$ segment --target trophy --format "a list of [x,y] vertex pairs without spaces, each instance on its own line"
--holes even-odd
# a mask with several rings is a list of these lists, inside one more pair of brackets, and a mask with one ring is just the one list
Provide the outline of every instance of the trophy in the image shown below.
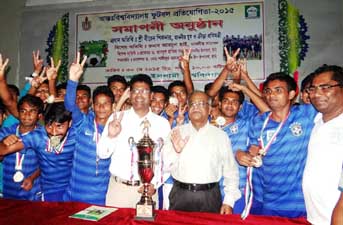
[[148,191],[149,187],[151,181],[154,176],[154,163],[155,165],[154,156],[154,150],[155,144],[149,136],[148,132],[150,124],[146,118],[142,123],[144,128],[143,129],[144,137],[140,139],[138,143],[134,143],[133,137],[129,137],[129,143],[131,146],[134,145],[136,146],[138,153],[138,172],[140,176],[141,180],[143,184],[143,192],[140,201],[136,205],[136,214],[135,219],[140,220],[146,220],[153,221],[155,217],[154,211],[155,207],[155,203],[152,199],[152,197],[148,195]]

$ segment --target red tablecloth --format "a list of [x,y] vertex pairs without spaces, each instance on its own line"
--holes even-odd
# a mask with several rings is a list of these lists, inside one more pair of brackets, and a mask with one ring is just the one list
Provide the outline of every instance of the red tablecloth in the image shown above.
[[176,211],[170,211],[156,210],[156,218],[154,222],[134,220],[135,210],[122,208],[111,214],[96,222],[70,218],[69,216],[90,206],[89,204],[70,202],[60,203],[36,202],[0,199],[0,225],[53,225],[68,224],[76,225],[83,224],[97,224],[101,225],[114,224],[118,225],[141,224],[178,225],[194,224],[195,225],[224,225],[232,224],[255,225],[259,224],[268,225],[274,225],[308,224],[305,219],[290,219],[275,217],[254,216],[254,215],[249,216],[246,220],[241,220],[239,215],[223,215],[208,213],[192,213]]

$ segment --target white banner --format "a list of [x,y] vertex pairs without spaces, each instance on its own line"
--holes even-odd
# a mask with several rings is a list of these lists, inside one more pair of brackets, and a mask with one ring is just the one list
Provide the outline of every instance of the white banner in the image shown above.
[[88,55],[87,66],[83,82],[90,84],[97,84],[106,82],[107,77],[116,74],[123,75],[129,80],[133,74],[142,73],[150,75],[154,82],[169,82],[175,80],[182,79],[182,75],[178,60],[184,48],[192,48],[190,67],[193,81],[209,81],[217,77],[225,63],[223,47],[226,46],[231,54],[236,48],[241,48],[240,58],[248,58],[248,68],[253,80],[264,80],[264,66],[263,39],[264,35],[263,8],[263,2],[242,3],[213,5],[160,9],[151,9],[132,11],[123,11],[77,14],[77,48],[83,54]]

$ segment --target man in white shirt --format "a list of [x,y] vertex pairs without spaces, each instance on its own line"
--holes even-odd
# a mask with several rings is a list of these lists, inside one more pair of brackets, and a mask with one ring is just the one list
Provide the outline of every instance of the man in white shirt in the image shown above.
[[319,112],[314,121],[315,125],[312,131],[308,149],[308,155],[304,172],[303,181],[303,189],[305,200],[308,221],[313,224],[320,225],[330,225],[331,215],[336,203],[339,199],[340,193],[337,187],[339,180],[343,162],[343,153],[342,149],[343,143],[343,68],[338,66],[333,66],[323,65],[314,72],[313,79],[310,86],[307,89],[311,101],[314,106]]
[[[238,188],[239,177],[238,172],[238,168],[233,155],[230,141],[225,132],[209,123],[208,120],[210,109],[210,101],[208,96],[204,92],[196,91],[190,95],[188,102],[190,123],[177,127],[173,129],[162,151],[164,160],[165,169],[170,171],[174,180],[173,188],[169,196],[171,210],[218,212],[225,214],[231,214],[235,201],[240,198],[240,192]],[[225,197],[222,201],[218,183],[222,176],[224,177],[224,187]]]
[[336,204],[335,208],[332,215],[331,225],[343,225],[343,166],[342,169],[341,176],[339,184],[338,189],[340,192],[340,197],[337,203]]
[[[157,144],[159,139],[165,140],[170,130],[170,126],[167,120],[151,112],[150,107],[150,102],[152,82],[151,78],[147,75],[143,74],[138,74],[133,77],[130,82],[130,97],[132,108],[128,110],[118,113],[114,113],[108,120],[106,124],[101,138],[97,146],[97,155],[102,159],[111,157],[110,171],[111,175],[106,196],[106,205],[122,207],[134,208],[140,198],[139,187],[141,184],[138,169],[137,161],[138,157],[136,148],[129,143],[129,138],[133,137],[136,144],[143,136],[143,121],[148,120],[150,124],[149,133],[150,138]],[[155,186],[160,185],[161,179],[160,175],[155,175],[152,182]],[[154,186],[152,185],[149,192],[156,199]],[[161,171],[157,165],[156,171]]]

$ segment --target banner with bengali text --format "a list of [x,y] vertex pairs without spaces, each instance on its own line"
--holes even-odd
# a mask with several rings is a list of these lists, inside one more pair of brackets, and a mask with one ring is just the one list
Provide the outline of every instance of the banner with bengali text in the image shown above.
[[83,79],[83,83],[98,84],[106,82],[107,78],[115,73],[125,76],[128,80],[137,73],[144,73],[150,75],[154,82],[162,83],[182,79],[182,74],[178,59],[184,48],[192,48],[190,67],[193,81],[200,82],[208,82],[216,78],[225,64],[225,56],[223,48],[226,47],[232,54],[237,48],[241,49],[239,57],[248,59],[248,70],[253,80],[264,80],[264,40],[263,2],[250,2],[248,3],[236,3],[186,7],[178,8],[152,9],[125,11],[82,13],[77,15],[77,29],[76,37],[77,49],[88,56],[87,67]]

